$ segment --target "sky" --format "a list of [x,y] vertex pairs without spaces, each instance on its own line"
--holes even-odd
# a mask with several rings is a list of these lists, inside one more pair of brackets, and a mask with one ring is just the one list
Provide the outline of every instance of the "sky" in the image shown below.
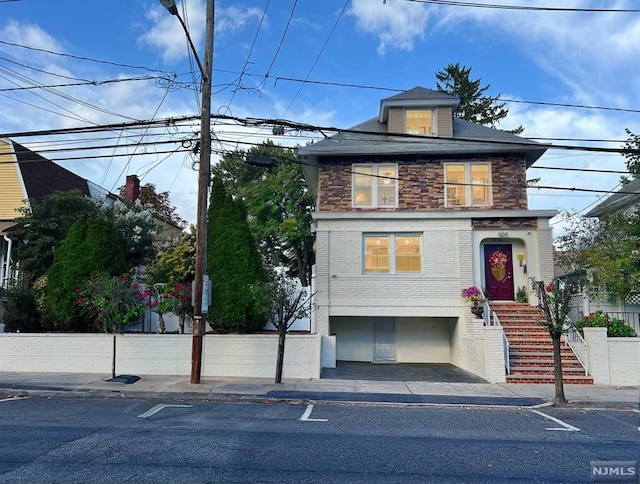
[[[507,99],[508,117],[498,126],[502,129],[525,128],[523,136],[562,145],[620,147],[628,137],[624,128],[640,133],[640,64],[636,50],[640,42],[640,12],[524,10],[509,8],[479,8],[487,5],[597,9],[640,9],[637,0],[477,0],[468,5],[447,5],[441,0],[220,0],[216,1],[212,113],[243,118],[281,118],[317,126],[350,127],[377,115],[380,100],[415,86],[435,88],[435,73],[453,62],[472,68],[471,77],[490,85],[487,94]],[[0,135],[191,116],[200,114],[199,75],[180,22],[156,1],[0,0]],[[135,174],[161,192],[167,190],[182,219],[195,221],[197,194],[197,160],[189,153],[199,133],[197,120],[190,124],[84,134],[38,135],[13,139],[112,192],[124,184],[126,174]],[[288,130],[281,136],[273,136],[270,127],[232,125],[228,122],[214,122],[213,162],[223,152],[270,140],[290,147],[323,137],[319,132]],[[540,178],[539,186],[609,191],[618,188],[620,174],[531,168],[527,178]],[[625,159],[617,154],[550,149],[535,165],[543,167],[625,171]],[[580,191],[529,188],[529,208],[566,210],[584,213],[604,194]],[[200,57],[204,60],[205,0],[175,0]],[[551,221],[558,230],[565,222],[561,215]]]

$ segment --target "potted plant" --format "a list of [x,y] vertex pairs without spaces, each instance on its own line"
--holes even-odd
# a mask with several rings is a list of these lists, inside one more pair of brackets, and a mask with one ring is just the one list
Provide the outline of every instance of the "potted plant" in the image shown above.
[[470,302],[471,306],[471,311],[475,316],[481,317],[483,313],[483,305],[486,299],[484,297],[481,291],[475,285],[470,287],[462,290],[461,295],[466,298]]

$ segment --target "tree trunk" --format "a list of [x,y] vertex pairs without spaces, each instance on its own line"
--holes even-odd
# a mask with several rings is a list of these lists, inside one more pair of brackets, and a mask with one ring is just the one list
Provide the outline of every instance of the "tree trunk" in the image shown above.
[[275,383],[282,383],[283,364],[285,347],[286,329],[286,324],[281,323],[278,328],[278,340],[277,359],[276,368]]
[[561,334],[551,334],[553,344],[554,358],[554,370],[555,392],[555,399],[554,401],[556,405],[561,406],[567,405],[568,403],[565,397],[564,390],[561,354]]

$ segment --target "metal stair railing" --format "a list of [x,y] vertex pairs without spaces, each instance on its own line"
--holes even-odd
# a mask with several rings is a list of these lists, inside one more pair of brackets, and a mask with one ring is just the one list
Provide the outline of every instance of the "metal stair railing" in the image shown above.
[[565,344],[569,346],[576,357],[585,370],[585,375],[589,375],[588,361],[587,354],[587,345],[585,341],[579,332],[573,327],[565,336]]

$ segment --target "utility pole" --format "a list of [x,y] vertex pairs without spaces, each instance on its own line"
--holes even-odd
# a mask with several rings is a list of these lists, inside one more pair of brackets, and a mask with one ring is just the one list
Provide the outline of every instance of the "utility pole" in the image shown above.
[[192,341],[192,362],[190,384],[200,384],[203,344],[203,340],[205,332],[205,322],[203,318],[203,286],[207,260],[207,208],[210,180],[211,132],[210,128],[211,110],[211,94],[213,63],[214,33],[214,0],[207,0],[206,11],[206,22],[204,71],[202,75],[202,96],[200,158],[198,178],[198,192],[197,215],[194,299],[194,329]]
[[213,63],[214,37],[214,21],[215,17],[214,0],[206,0],[206,24],[204,62],[204,67],[200,61],[186,26],[179,14],[175,4],[175,0],[160,0],[160,2],[170,13],[178,18],[184,30],[201,72],[202,82],[202,101],[200,135],[200,157],[199,161],[196,230],[195,278],[194,283],[194,323],[192,343],[192,360],[190,384],[200,384],[203,343],[203,339],[205,332],[205,322],[203,318],[203,286],[207,261],[207,208],[210,180],[211,132],[210,126],[211,112],[211,94]]

